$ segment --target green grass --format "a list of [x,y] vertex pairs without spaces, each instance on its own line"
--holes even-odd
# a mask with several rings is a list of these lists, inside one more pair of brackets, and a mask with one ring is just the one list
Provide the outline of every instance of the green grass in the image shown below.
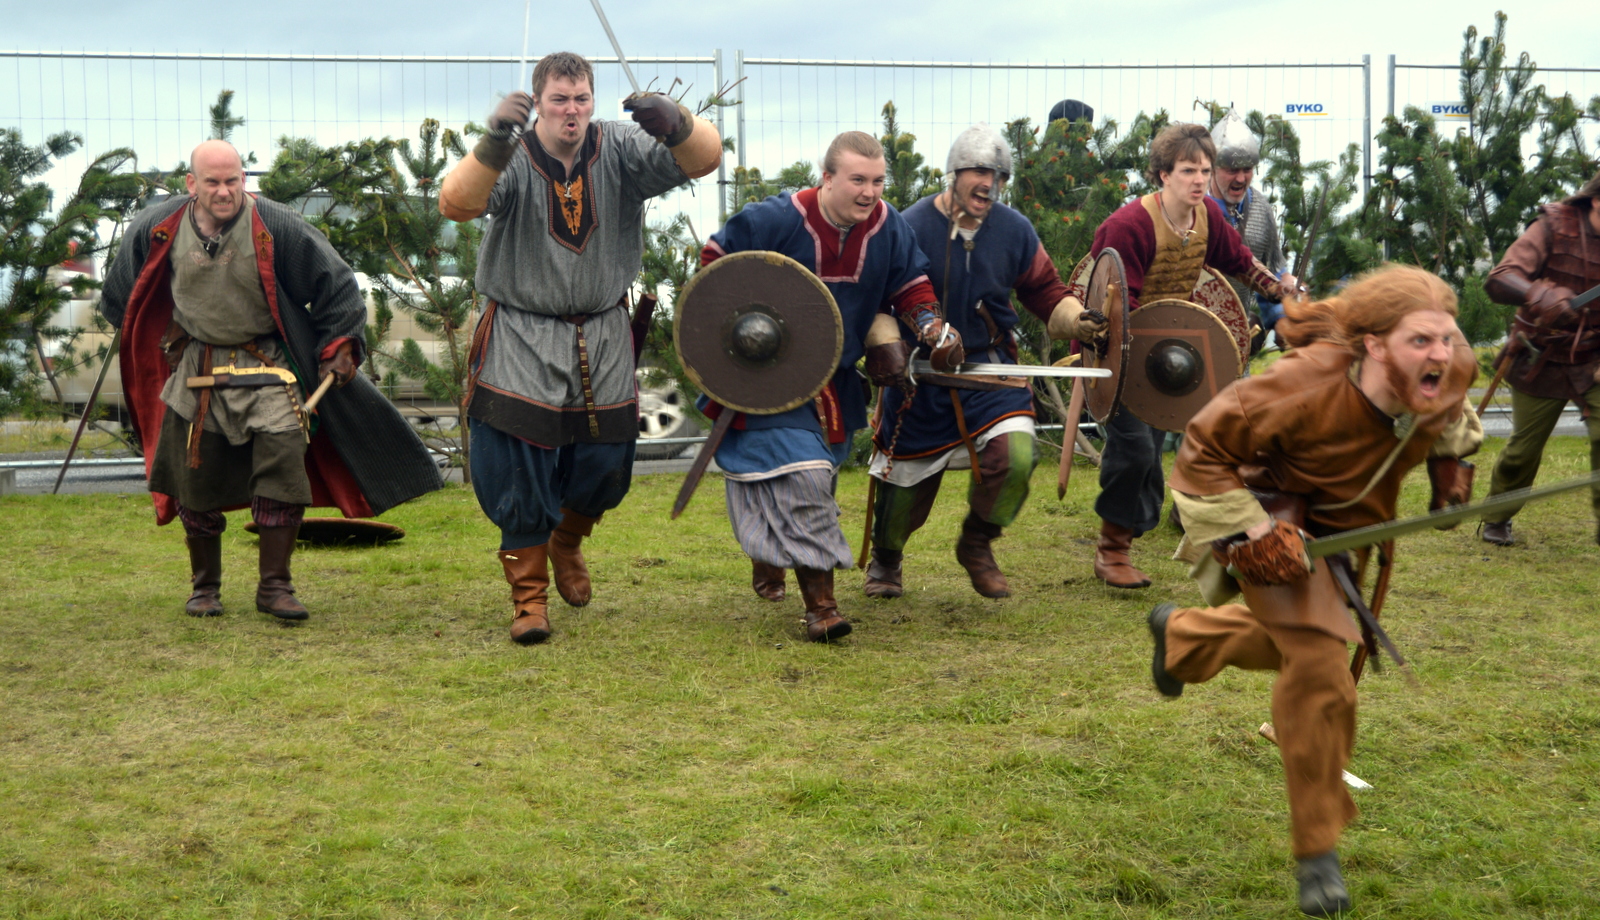
[[[1000,602],[977,597],[952,557],[964,486],[952,475],[931,522],[908,547],[906,598],[866,602],[859,573],[839,573],[839,594],[857,632],[836,648],[798,642],[799,598],[772,605],[755,597],[713,479],[678,522],[667,519],[679,476],[645,476],[587,544],[597,597],[582,611],[553,604],[554,640],[531,649],[506,641],[509,607],[490,528],[468,490],[455,487],[389,513],[407,539],[378,549],[301,549],[296,580],[313,619],[289,628],[253,611],[254,543],[235,514],[225,540],[224,618],[186,618],[187,564],[177,527],[155,529],[145,496],[0,497],[0,504],[0,765],[0,917],[607,918],[1233,918],[1297,916],[1279,759],[1254,728],[1267,718],[1270,675],[1231,672],[1168,703],[1150,688],[1144,612],[1157,601],[1195,602],[1166,527],[1136,543],[1135,560],[1158,580],[1145,592],[1107,590],[1091,577],[1093,471],[1080,465],[1065,503],[1054,501],[1054,468],[1043,467],[1024,515],[996,549],[1017,596]],[[1517,517],[1522,545],[1503,551],[1477,541],[1469,528],[1406,539],[1385,618],[1426,688],[1414,693],[1390,671],[1365,678],[1354,772],[1373,783],[1341,847],[1359,918],[1593,917],[1600,912],[1600,761],[1593,525],[1585,497],[1565,496]],[[1585,444],[1556,438],[1541,482],[1578,474],[1587,464]],[[845,532],[859,544],[865,477],[857,470],[841,477]],[[1426,487],[1417,474],[1401,510],[1420,511]],[[1480,461],[1484,492],[1495,441]]]

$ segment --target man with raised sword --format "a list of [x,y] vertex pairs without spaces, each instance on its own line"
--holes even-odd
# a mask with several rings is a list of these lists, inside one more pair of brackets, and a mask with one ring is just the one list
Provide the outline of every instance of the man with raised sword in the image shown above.
[[[1293,350],[1262,374],[1237,380],[1190,419],[1174,467],[1171,486],[1187,530],[1178,550],[1211,607],[1179,609],[1166,603],[1152,609],[1148,623],[1156,644],[1151,673],[1161,694],[1177,698],[1186,684],[1207,682],[1227,667],[1277,671],[1270,707],[1284,767],[1301,910],[1324,917],[1351,906],[1334,846],[1357,811],[1341,778],[1355,742],[1356,668],[1345,666],[1347,644],[1364,642],[1347,608],[1363,602],[1352,593],[1364,565],[1331,555],[1311,565],[1306,540],[1392,520],[1404,475],[1426,460],[1434,487],[1434,509],[1470,500],[1470,467],[1459,460],[1479,448],[1483,432],[1465,397],[1477,369],[1473,353],[1456,326],[1456,297],[1447,283],[1418,267],[1390,265],[1359,279],[1331,301],[1289,303],[1279,329]],[[1378,554],[1379,584],[1386,584],[1392,548]]]
[[[546,596],[552,567],[559,594],[572,607],[588,604],[593,590],[580,544],[605,512],[619,505],[629,489],[638,428],[635,363],[626,297],[641,268],[644,217],[649,200],[717,169],[722,145],[714,127],[662,93],[633,94],[624,102],[635,123],[594,120],[593,67],[579,55],[558,51],[539,60],[532,74],[532,95],[514,91],[497,105],[476,148],[445,177],[439,200],[441,213],[460,222],[488,214],[475,285],[490,301],[473,338],[468,404],[473,485],[482,509],[501,531],[499,554],[514,606],[510,637],[521,645],[542,642],[551,635]],[[537,118],[530,130],[523,130],[531,111]]]
[[[358,371],[362,359],[366,310],[354,274],[321,234],[293,209],[245,192],[243,163],[230,143],[212,139],[194,149],[186,185],[188,193],[151,206],[136,216],[106,278],[99,310],[122,333],[119,360],[132,427],[143,445],[158,525],[181,520],[190,556],[192,589],[184,611],[196,617],[221,615],[222,540],[227,510],[250,507],[259,535],[257,610],[291,622],[309,617],[292,581],[290,562],[307,505],[337,505],[347,517],[367,518],[443,485],[425,447],[389,402]],[[331,375],[334,385],[309,418],[305,396]]]
[[[875,419],[871,475],[876,478],[871,557],[864,590],[869,597],[891,598],[903,595],[902,558],[909,537],[926,522],[946,470],[972,469],[967,513],[954,552],[976,591],[987,597],[1008,597],[1010,589],[990,545],[1016,517],[1029,492],[1029,479],[1036,465],[1033,394],[1027,377],[989,376],[976,381],[948,375],[923,375],[910,390],[901,379],[884,388]],[[1020,318],[1012,305],[1013,291],[1022,305],[1048,324],[1068,292],[1029,220],[999,201],[1012,170],[1012,153],[1002,135],[981,122],[966,129],[954,142],[947,157],[947,188],[914,204],[904,213],[930,266],[930,277],[943,308],[945,322],[957,330],[970,361],[1016,365],[1018,350],[1014,330]],[[915,329],[884,315],[876,321],[908,350],[918,341]],[[1094,324],[1073,331],[1092,336]]]

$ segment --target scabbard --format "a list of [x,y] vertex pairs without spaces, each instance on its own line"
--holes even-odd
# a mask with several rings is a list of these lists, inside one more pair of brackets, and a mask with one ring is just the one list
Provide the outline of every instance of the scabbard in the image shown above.
[[716,450],[738,413],[730,407],[723,406],[721,414],[717,418],[709,435],[693,462],[680,489],[671,512],[671,518],[675,520],[683,512],[715,454]]
[[285,385],[287,381],[278,375],[265,373],[249,374],[223,373],[190,377],[185,381],[188,388],[193,389],[256,388],[260,387]]
[[1348,556],[1341,553],[1324,557],[1323,562],[1329,566],[1335,581],[1345,595],[1348,604],[1357,614],[1362,624],[1370,657],[1377,671],[1376,645],[1381,646],[1413,688],[1420,689],[1420,684],[1409,666],[1364,600],[1354,580]]

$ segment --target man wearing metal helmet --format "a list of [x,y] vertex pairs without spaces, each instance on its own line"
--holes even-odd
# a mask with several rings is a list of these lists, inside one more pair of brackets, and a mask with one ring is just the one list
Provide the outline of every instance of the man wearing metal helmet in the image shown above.
[[[1600,283],[1600,176],[1598,172],[1575,196],[1540,207],[1540,216],[1511,246],[1489,276],[1485,290],[1495,302],[1518,306],[1510,340],[1499,360],[1511,362],[1506,377],[1512,389],[1513,431],[1493,470],[1489,496],[1533,485],[1545,444],[1568,401],[1581,404],[1591,444],[1591,467],[1600,471],[1600,300],[1575,308],[1571,300]],[[1504,547],[1513,544],[1511,512],[1489,516],[1481,532],[1482,540]],[[1593,512],[1600,521],[1600,490],[1593,491]]]
[[[1209,194],[1221,207],[1224,216],[1239,234],[1256,259],[1272,272],[1281,276],[1288,266],[1275,214],[1266,199],[1252,188],[1255,168],[1260,158],[1260,141],[1233,108],[1213,127],[1211,136],[1217,151]],[[1258,350],[1266,334],[1272,332],[1283,311],[1279,297],[1254,293],[1238,280],[1230,280],[1243,304],[1257,304],[1251,318],[1259,323],[1261,331],[1252,341],[1252,352]]]
[[[976,380],[925,374],[913,381],[887,381],[874,421],[872,557],[864,589],[869,597],[890,598],[902,596],[902,555],[910,535],[926,521],[946,469],[972,469],[967,513],[954,552],[978,593],[987,597],[1008,597],[1010,589],[992,554],[991,543],[1015,518],[1027,494],[1035,463],[1033,395],[1024,377],[995,377]],[[914,203],[904,215],[930,265],[929,275],[944,311],[944,320],[960,335],[969,361],[1017,364],[1015,293],[1022,305],[1047,323],[1068,291],[1028,219],[998,200],[1012,171],[1011,149],[997,130],[979,122],[960,134],[947,155],[947,189]],[[914,329],[889,321],[874,332],[909,347],[917,341]]]

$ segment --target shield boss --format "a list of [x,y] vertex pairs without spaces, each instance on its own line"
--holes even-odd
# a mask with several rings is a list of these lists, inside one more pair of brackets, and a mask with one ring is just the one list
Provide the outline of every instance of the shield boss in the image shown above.
[[1187,301],[1168,299],[1145,304],[1129,316],[1131,341],[1128,352],[1128,373],[1122,396],[1124,406],[1143,422],[1161,430],[1181,431],[1198,410],[1237,377],[1240,358],[1232,334],[1224,322],[1211,311]]
[[738,411],[754,414],[774,414],[794,409],[814,397],[836,372],[843,345],[843,324],[834,299],[824,284],[795,260],[776,252],[748,251],[723,256],[700,270],[685,287],[675,309],[674,344],[688,377],[711,399]]

